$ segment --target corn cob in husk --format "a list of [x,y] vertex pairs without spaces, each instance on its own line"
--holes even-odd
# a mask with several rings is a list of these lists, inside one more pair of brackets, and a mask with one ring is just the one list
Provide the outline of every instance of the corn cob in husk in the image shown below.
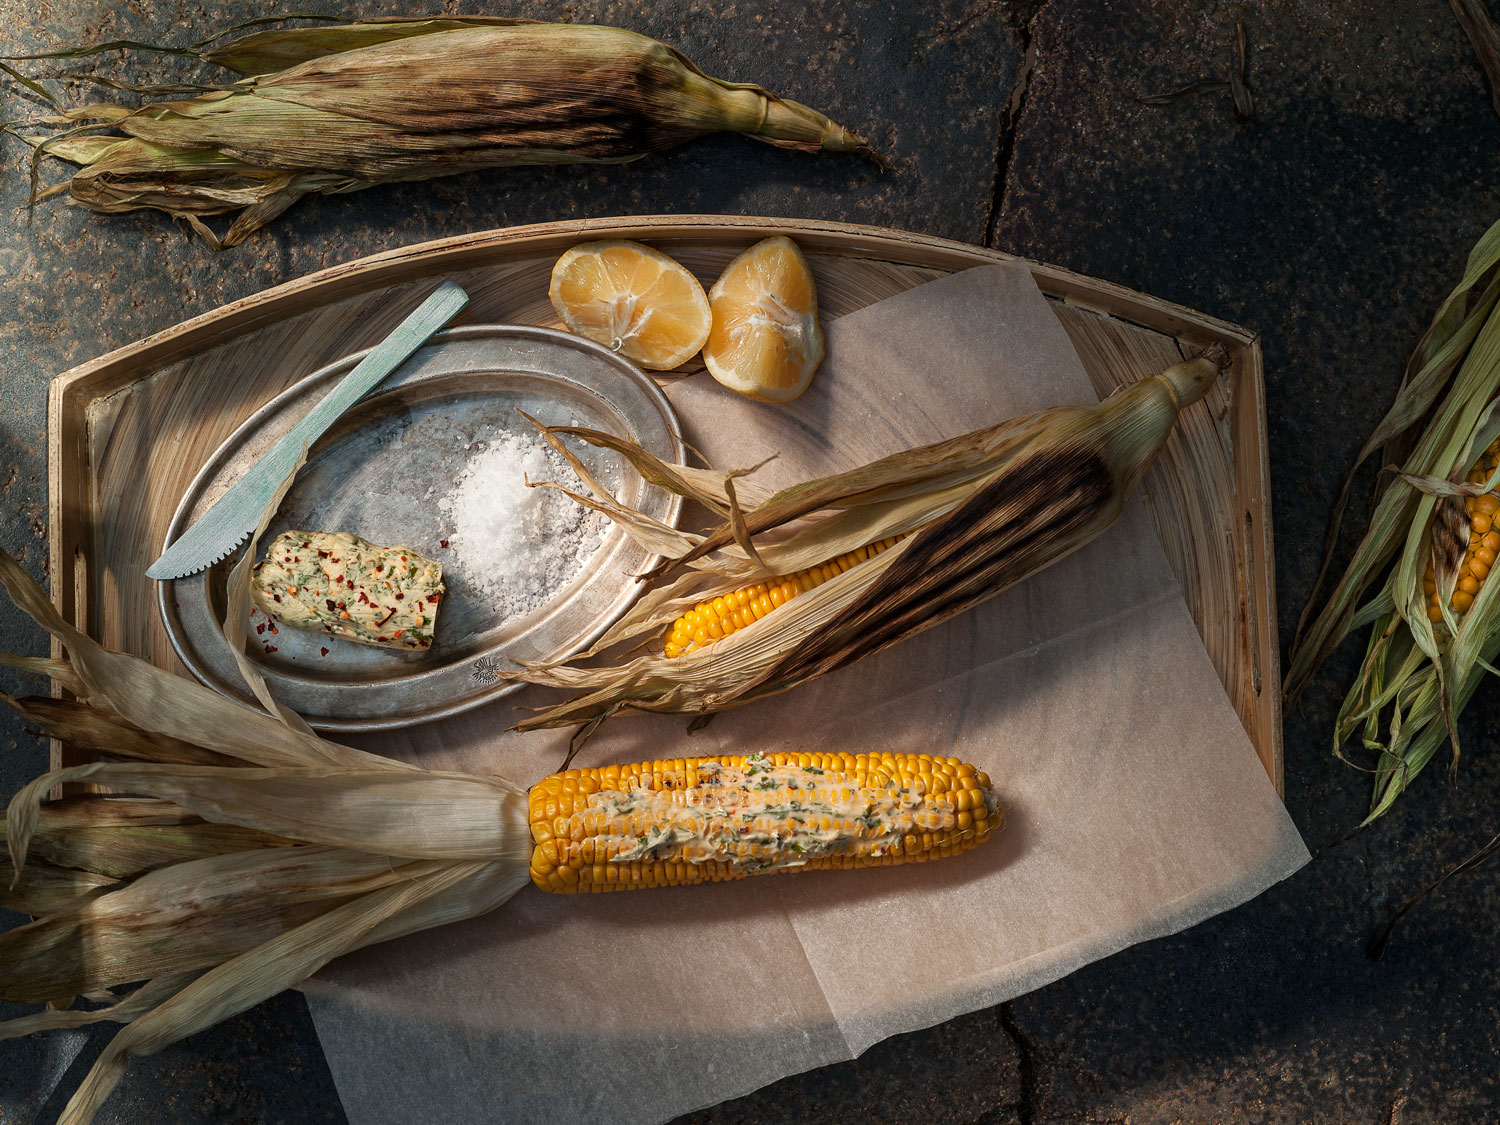
[[[816,111],[750,84],[724,82],[705,75],[677,50],[645,36],[613,27],[460,18],[379,22],[258,33],[216,48],[188,52],[250,76],[191,98],[132,107],[111,102],[77,107],[47,121],[75,128],[51,138],[27,136],[36,151],[82,165],[65,187],[74,201],[103,213],[153,208],[186,220],[216,247],[234,246],[304,195],[344,193],[375,185],[523,164],[621,163],[718,131],[739,132],[779,146],[815,151],[870,151],[860,139]],[[204,216],[240,212],[222,240],[201,221]],[[91,135],[99,127],[113,127],[126,138]]]
[[[0,1038],[109,1021],[125,1025],[100,1055],[59,1120],[66,1125],[87,1123],[116,1084],[130,1055],[151,1053],[299,983],[343,952],[493,910],[527,884],[562,893],[690,884],[784,871],[883,866],[951,856],[978,845],[1004,823],[987,776],[956,759],[926,754],[771,754],[647,762],[554,774],[527,791],[501,778],[429,771],[339,745],[123,654],[109,652],[65,622],[15,561],[0,550],[0,580],[15,602],[64,644],[66,660],[0,657],[1,664],[49,676],[81,701],[4,699],[48,734],[126,759],[65,768],[39,777],[14,798],[3,820],[12,879],[0,881],[0,905],[37,918],[0,936],[0,999],[56,1007],[0,1024]],[[56,786],[85,780],[135,795],[46,799]],[[108,1003],[92,1011],[67,1010],[77,995]]]
[[[1170,433],[1180,412],[1208,391],[1225,359],[1221,348],[1126,388],[1094,407],[1060,407],[885,458],[857,469],[766,495],[737,474],[664,465],[627,440],[576,427],[541,427],[592,492],[573,499],[605,513],[646,549],[666,559],[644,577],[655,586],[589,650],[566,661],[525,667],[513,677],[580,693],[516,725],[522,730],[582,723],[574,748],[603,720],[625,710],[705,715],[773,695],[868,656],[976,605],[1088,543],[1112,524]],[[705,536],[666,527],[613,500],[557,438],[564,434],[622,453],[651,482],[721,513],[723,525]],[[621,664],[593,665],[589,658],[626,641],[654,650]],[[739,612],[739,624],[700,644],[696,632],[713,633],[712,616]],[[681,620],[686,615],[709,619],[707,626]]]
[[1500,536],[1493,536],[1493,516],[1500,507],[1500,346],[1500,225],[1487,230],[1470,254],[1463,278],[1441,307],[1412,355],[1395,402],[1361,452],[1355,467],[1379,450],[1394,472],[1384,477],[1370,524],[1332,593],[1321,604],[1319,594],[1350,487],[1347,482],[1337,503],[1323,566],[1294,640],[1284,690],[1294,702],[1323,661],[1351,634],[1372,627],[1359,677],[1346,696],[1335,724],[1333,748],[1337,755],[1355,738],[1373,755],[1374,788],[1365,825],[1384,813],[1445,744],[1456,767],[1460,754],[1457,718],[1500,655],[1500,596],[1488,576]]

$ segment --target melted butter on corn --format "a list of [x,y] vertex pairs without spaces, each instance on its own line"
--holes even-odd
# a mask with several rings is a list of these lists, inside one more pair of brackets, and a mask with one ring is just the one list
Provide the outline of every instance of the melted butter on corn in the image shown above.
[[1004,821],[986,776],[958,759],[916,755],[774,754],[651,762],[592,770],[572,770],[546,778],[531,790],[530,811],[534,848],[531,870],[533,881],[544,890],[573,893],[728,880],[781,870],[857,867],[917,861],[955,854],[976,845]]

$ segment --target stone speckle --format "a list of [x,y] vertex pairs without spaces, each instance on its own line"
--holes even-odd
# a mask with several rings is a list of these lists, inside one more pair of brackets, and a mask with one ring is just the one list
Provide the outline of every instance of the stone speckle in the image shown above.
[[[720,77],[755,81],[816,107],[875,142],[892,166],[887,173],[854,158],[801,156],[733,137],[713,138],[624,167],[519,169],[305,201],[240,249],[216,255],[158,215],[94,216],[55,200],[27,209],[21,146],[0,146],[0,542],[40,577],[45,550],[45,383],[65,368],[225,302],[323,267],[409,242],[508,225],[573,217],[656,212],[758,213],[875,223],[993,245],[1126,284],[1256,328],[1266,347],[1282,642],[1289,640],[1316,571],[1328,510],[1350,460],[1386,406],[1408,351],[1460,271],[1467,249],[1500,211],[1500,131],[1479,69],[1444,0],[988,0],[943,0],[934,4],[595,0],[511,4],[509,14],[620,24],[668,40]],[[1500,727],[1486,686],[1461,726],[1467,752],[1452,781],[1436,765],[1375,828],[1345,839],[1367,801],[1362,777],[1329,755],[1329,726],[1358,660],[1351,646],[1338,654],[1286,722],[1287,805],[1316,854],[1308,869],[1246,906],[1180,935],[1135,947],[1011,1004],[876,1045],[859,1060],[791,1078],[683,1121],[1102,1123],[1342,1121],[1487,1122],[1497,1119],[1500,989],[1495,880],[1489,867],[1455,878],[1404,919],[1381,963],[1364,957],[1365,942],[1398,904],[1494,835]],[[342,1115],[301,999],[287,994],[156,1056],[135,1061],[99,1121],[340,1122]],[[183,42],[265,11],[244,1],[0,0],[6,55],[116,37]],[[53,1119],[103,1040],[101,1032],[0,1043],[0,1122]],[[1240,122],[1222,93],[1146,107],[1135,96],[1228,74],[1235,19],[1245,22],[1256,117]],[[0,780],[9,793],[45,761],[40,744],[4,719]],[[95,71],[125,78],[194,73],[183,60],[104,56]],[[41,651],[40,633],[1,606],[0,649]],[[372,16],[411,10],[388,0],[336,0],[323,10]],[[1024,101],[1008,126],[1006,112],[1025,45],[1036,59]],[[10,84],[0,85],[0,120],[37,110]],[[72,101],[100,93],[77,81],[52,85]],[[425,10],[473,10],[453,0]]]

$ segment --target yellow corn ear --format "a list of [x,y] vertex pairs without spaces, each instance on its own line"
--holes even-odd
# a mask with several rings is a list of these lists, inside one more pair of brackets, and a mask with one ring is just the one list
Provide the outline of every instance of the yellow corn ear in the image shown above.
[[835,576],[896,544],[906,535],[881,540],[793,574],[769,579],[698,604],[674,622],[668,630],[664,640],[664,654],[669,657],[676,657],[693,650],[706,647],[748,625],[801,594],[810,591]]
[[[1457,577],[1448,607],[1455,613],[1461,614],[1468,611],[1500,553],[1500,531],[1495,528],[1497,514],[1500,510],[1500,498],[1492,491],[1476,497],[1466,497],[1465,502],[1469,527],[1468,541],[1464,556],[1457,566]],[[1467,481],[1471,484],[1483,484],[1500,464],[1500,439],[1496,439],[1469,471]],[[1427,602],[1429,619],[1435,623],[1443,619],[1434,567],[1429,563],[1423,584]]]
[[778,871],[882,866],[954,855],[976,846],[1004,822],[987,775],[956,758],[917,754],[774,753],[666,760],[570,770],[544,778],[529,791],[529,817],[534,847],[530,868],[532,880],[540,889],[560,893],[582,893],[723,881]]

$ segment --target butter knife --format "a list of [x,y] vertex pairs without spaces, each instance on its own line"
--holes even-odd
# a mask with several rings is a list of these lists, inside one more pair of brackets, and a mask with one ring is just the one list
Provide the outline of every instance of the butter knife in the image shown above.
[[181,578],[207,568],[230,554],[257,526],[276,489],[284,481],[304,449],[309,447],[347,410],[385,378],[469,303],[468,294],[454,282],[444,282],[386,338],[373,348],[340,382],[204,514],[146,569],[147,576],[159,580]]

